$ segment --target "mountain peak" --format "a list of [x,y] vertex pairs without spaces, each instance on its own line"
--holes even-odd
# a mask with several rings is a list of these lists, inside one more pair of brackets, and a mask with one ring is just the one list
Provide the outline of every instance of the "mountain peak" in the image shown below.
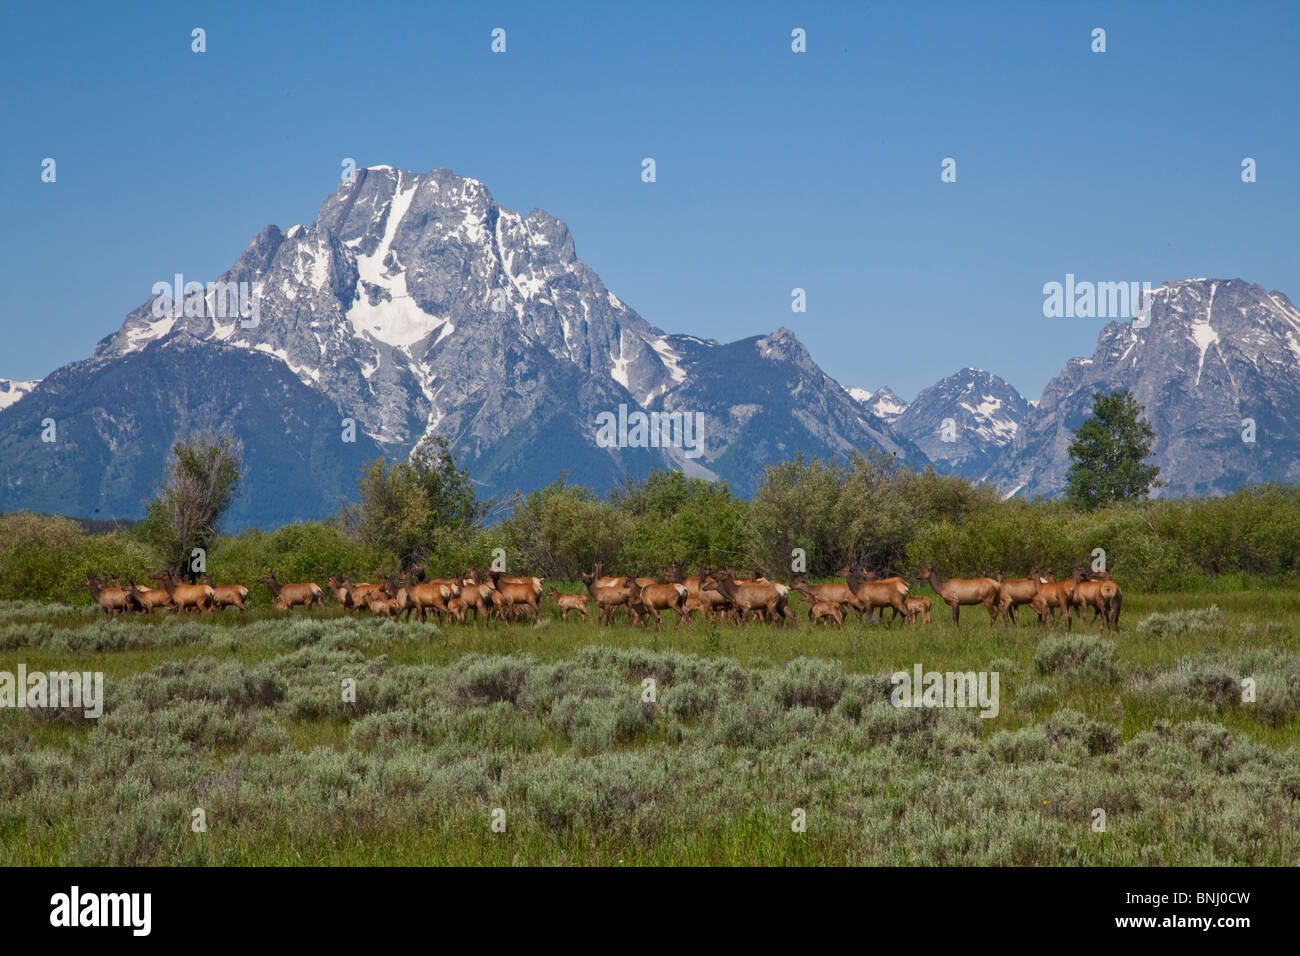
[[[256,315],[226,310],[225,295],[208,282],[173,308],[170,294],[151,296],[96,348],[93,360],[59,370],[60,389],[46,388],[38,404],[50,408],[81,388],[114,413],[107,417],[89,408],[59,413],[111,437],[141,421],[176,423],[177,395],[220,395],[195,403],[207,419],[234,430],[248,447],[283,445],[284,436],[269,414],[241,431],[242,376],[256,374],[282,392],[290,381],[298,398],[292,433],[299,434],[310,419],[315,455],[347,418],[355,422],[357,438],[391,456],[405,455],[424,435],[442,434],[487,495],[542,487],[566,469],[570,480],[604,490],[655,467],[679,467],[690,474],[723,479],[742,493],[755,490],[764,467],[800,452],[826,457],[871,447],[919,464],[923,456],[863,409],[819,368],[790,328],[729,344],[687,335],[670,335],[646,322],[577,257],[566,223],[537,207],[524,216],[498,204],[483,183],[442,168],[421,173],[380,165],[360,169],[324,200],[312,225],[262,228],[218,282],[254,299]],[[703,437],[696,445],[609,447],[598,442],[594,423],[602,413],[622,414],[623,409],[687,415]],[[65,463],[57,479],[119,514],[135,509],[126,486],[97,492],[113,453],[108,441],[94,476]],[[149,370],[159,394],[103,395],[104,383],[122,381],[122,369]],[[338,474],[299,490],[305,501],[336,493]],[[39,491],[30,484],[8,490],[8,503],[37,504]],[[288,493],[249,475],[248,495],[272,497]],[[354,483],[354,467],[341,483]]]
[[[1157,431],[1152,456],[1172,494],[1215,494],[1229,491],[1246,481],[1300,479],[1300,429],[1300,313],[1287,297],[1244,280],[1201,277],[1164,283],[1153,295],[1142,321],[1112,322],[1102,329],[1092,358],[1070,360],[1063,372],[1048,385],[1030,423],[988,477],[1007,490],[1028,494],[1053,493],[1063,486],[1071,432],[1091,409],[1093,391],[1130,390]],[[1243,441],[1244,434],[1258,435],[1257,440]]]

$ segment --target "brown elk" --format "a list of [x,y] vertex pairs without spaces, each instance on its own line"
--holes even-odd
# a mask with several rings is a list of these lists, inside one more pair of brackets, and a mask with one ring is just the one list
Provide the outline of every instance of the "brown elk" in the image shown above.
[[366,605],[371,612],[377,615],[383,615],[393,619],[397,617],[399,609],[396,594],[397,588],[392,580],[388,579],[377,589],[366,591],[364,598]]
[[666,569],[665,578],[668,582],[681,584],[687,588],[686,612],[688,616],[695,610],[701,611],[706,618],[722,620],[727,614],[735,611],[734,605],[719,591],[702,591],[702,584],[707,582],[711,575],[707,566],[700,564],[698,577],[683,577],[680,564],[673,564]]
[[206,584],[189,585],[177,583],[176,576],[169,567],[151,575],[151,579],[160,583],[170,596],[174,614],[189,611],[209,613],[215,610],[215,593],[212,587]]
[[656,620],[661,622],[658,612],[670,609],[676,612],[677,618],[674,627],[680,626],[683,618],[687,616],[685,605],[689,593],[685,585],[674,582],[657,582],[642,585],[640,577],[634,580],[640,589],[640,603],[655,611]]
[[642,584],[640,578],[627,580],[632,593],[629,605],[643,615],[648,613],[655,618],[658,630],[662,627],[661,611],[670,609],[676,612],[675,628],[679,627],[682,621],[687,615],[685,605],[689,595],[685,585],[674,582]]
[[1122,592],[1118,584],[1112,580],[1111,573],[1114,568],[1113,562],[1110,568],[1096,573],[1096,578],[1102,582],[1101,593],[1102,600],[1106,610],[1106,622],[1112,630],[1118,631],[1119,620],[1122,604]]
[[834,582],[811,585],[806,584],[801,575],[795,575],[794,586],[810,605],[819,602],[835,602],[850,610],[857,612],[860,618],[868,609],[859,600],[856,594],[845,582]]
[[336,575],[330,575],[327,580],[328,585],[339,605],[350,611],[356,610],[356,606],[353,600],[350,588],[346,580]]
[[454,618],[457,622],[462,624],[465,622],[467,605],[462,596],[454,596],[447,601],[449,618]]
[[1008,626],[1018,622],[1017,610],[1020,606],[1030,604],[1037,592],[1039,583],[1035,575],[1024,578],[1006,578],[1004,571],[999,570],[996,577],[1000,590],[1000,596],[998,606],[999,614],[1005,617],[1005,621]]
[[323,591],[315,582],[294,583],[282,585],[276,580],[275,572],[271,570],[257,581],[267,586],[273,597],[273,603],[276,610],[284,612],[295,606],[301,606],[309,610],[314,603],[324,610],[325,604]]
[[507,609],[513,621],[517,621],[520,613],[527,609],[535,621],[538,619],[540,608],[540,586],[541,578],[529,578],[510,580],[503,577],[500,572],[493,570],[489,572],[493,594],[492,599],[504,621]]
[[653,617],[656,622],[656,630],[662,630],[662,620],[659,610],[651,603],[644,599],[644,590],[635,577],[626,579],[629,592],[628,608],[635,613],[637,621],[641,624],[643,629],[647,626],[648,618]]
[[845,578],[849,588],[865,611],[870,620],[877,608],[892,607],[914,624],[915,622],[908,615],[906,600],[910,593],[910,587],[904,579],[898,576],[883,579],[867,578],[867,573],[860,568],[847,566],[836,573]]
[[461,592],[459,581],[455,579],[435,579],[416,581],[412,572],[407,571],[402,574],[403,584],[407,592],[409,604],[415,608],[419,621],[425,621],[429,610],[442,615],[445,623],[449,623],[452,615],[447,603],[454,597],[459,597]]
[[[1122,597],[1119,587],[1110,577],[1110,572],[1106,570],[1096,572],[1090,577],[1082,567],[1075,567],[1069,601],[1072,612],[1077,609],[1081,624],[1089,606],[1094,610],[1092,621],[1100,621],[1102,633],[1109,627],[1118,630],[1118,620]],[[1071,619],[1067,616],[1067,630]]]
[[703,592],[715,591],[720,592],[738,608],[746,621],[751,614],[767,621],[772,627],[778,619],[799,626],[797,617],[787,603],[788,588],[768,582],[748,581],[738,581],[733,570],[727,569],[716,571],[711,580],[702,587]]
[[653,584],[661,583],[659,579],[649,577],[609,576],[604,575],[604,562],[596,562],[593,571],[598,587],[619,587],[624,586],[631,581],[635,581],[644,588]]
[[824,621],[828,627],[832,621],[841,629],[843,628],[844,608],[839,600],[822,600],[813,587],[796,578],[794,589],[798,591],[808,605],[808,617],[811,627],[815,627],[818,621]]
[[959,610],[961,606],[971,606],[983,604],[989,612],[991,625],[995,624],[999,614],[998,605],[1000,597],[1000,588],[996,579],[985,577],[966,579],[951,578],[944,580],[939,579],[932,566],[927,565],[918,571],[920,578],[928,582],[935,591],[952,609],[953,622],[955,626],[959,626]]
[[464,603],[466,611],[474,611],[476,624],[480,618],[486,621],[490,616],[494,606],[491,595],[492,589],[490,585],[483,582],[477,567],[472,567],[469,572],[461,576],[461,599]]
[[204,577],[204,583],[213,589],[214,595],[214,609],[221,612],[227,607],[236,607],[243,613],[248,610],[245,602],[249,593],[248,589],[241,585],[234,585],[216,586],[210,573]]
[[93,576],[88,575],[81,584],[88,588],[92,597],[99,605],[106,615],[120,615],[131,612],[139,607],[137,600],[130,592],[119,587],[111,587],[105,588],[99,580]]
[[1069,608],[1066,619],[1067,623],[1067,631],[1071,629],[1073,618],[1077,615],[1082,625],[1087,615],[1087,609],[1091,607],[1094,611],[1093,620],[1102,619],[1102,630],[1105,630],[1106,616],[1106,609],[1101,596],[1102,582],[1090,579],[1086,570],[1080,566],[1074,566],[1067,593]]
[[810,605],[809,612],[810,625],[815,627],[818,621],[825,621],[827,628],[832,621],[839,629],[843,630],[844,609],[838,602],[819,602]]
[[621,607],[627,608],[631,616],[633,613],[629,606],[630,588],[624,585],[607,585],[603,586],[598,584],[599,576],[594,572],[580,572],[581,579],[586,586],[591,597],[595,600],[598,613],[602,623],[613,624],[616,611]]
[[1054,568],[1049,568],[1044,571],[1035,568],[1031,575],[1037,586],[1037,590],[1030,602],[1030,607],[1038,616],[1040,626],[1046,625],[1049,615],[1054,628],[1058,611],[1068,619],[1073,581],[1069,579],[1058,581],[1054,580]]
[[562,619],[567,624],[567,616],[570,611],[577,611],[583,621],[590,621],[590,616],[588,610],[589,595],[573,594],[561,594],[554,586],[547,591],[560,608]]
[[384,591],[384,585],[367,582],[354,582],[350,573],[343,580],[344,597],[339,601],[345,608],[356,609],[368,606],[366,597],[368,593]]
[[171,595],[163,588],[152,588],[135,585],[132,580],[128,588],[138,604],[138,610],[144,613],[150,613],[157,607],[167,608],[171,606]]
[[[932,606],[932,599],[928,596],[915,597],[910,596],[905,599],[908,620],[914,625],[918,616],[927,624],[932,622],[931,612]],[[895,608],[891,608],[892,612],[891,623],[899,617],[899,611]]]

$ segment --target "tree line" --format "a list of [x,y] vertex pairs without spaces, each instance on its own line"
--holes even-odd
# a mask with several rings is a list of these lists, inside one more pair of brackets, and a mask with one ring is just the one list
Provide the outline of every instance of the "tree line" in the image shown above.
[[[330,520],[224,535],[218,531],[222,513],[237,493],[241,449],[231,439],[207,436],[177,443],[164,487],[140,523],[126,530],[87,535],[72,519],[21,514],[0,516],[0,598],[85,600],[79,582],[87,571],[141,580],[167,562],[194,576],[209,571],[219,583],[250,583],[273,567],[283,580],[324,580],[329,574],[386,575],[418,563],[448,574],[504,560],[506,569],[572,582],[599,561],[623,574],[657,575],[671,562],[764,569],[782,579],[802,570],[809,578],[828,577],[847,564],[914,577],[918,565],[932,564],[946,574],[1025,573],[1033,564],[1066,572],[1104,549],[1109,562],[1120,561],[1125,585],[1142,590],[1240,586],[1249,581],[1290,579],[1300,568],[1300,488],[1276,485],[1246,488],[1220,499],[1149,500],[1158,471],[1145,463],[1152,435],[1131,395],[1097,395],[1093,413],[1076,433],[1067,495],[1061,499],[1003,500],[995,489],[954,476],[908,469],[889,456],[866,452],[831,461],[800,457],[769,467],[753,499],[737,498],[726,486],[666,470],[627,480],[604,496],[560,478],[545,488],[503,501],[483,501],[441,437],[425,438],[406,461],[368,463],[358,478],[358,501]],[[255,587],[254,602],[267,603]]]

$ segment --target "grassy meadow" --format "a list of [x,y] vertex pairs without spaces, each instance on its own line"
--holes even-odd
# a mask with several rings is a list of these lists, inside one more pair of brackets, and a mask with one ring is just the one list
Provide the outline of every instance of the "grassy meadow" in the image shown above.
[[[562,622],[549,600],[538,625],[436,628],[326,612],[106,620],[96,608],[0,602],[0,669],[103,671],[107,709],[98,721],[55,710],[0,710],[0,864],[404,864],[1297,865],[1300,857],[1300,591],[1270,589],[1126,596],[1121,633],[1100,637],[1095,627],[1040,629],[1026,610],[1019,627],[990,626],[983,608],[964,608],[960,630],[937,601],[932,625],[809,630],[801,603],[799,630],[703,624],[661,631]],[[987,720],[973,710],[894,708],[888,675],[920,663],[928,671],[997,671],[1001,712]],[[1244,677],[1255,678],[1256,701],[1240,700]],[[355,679],[355,701],[344,701],[343,680]],[[1105,832],[1093,830],[1098,807],[1105,812]],[[192,828],[201,809],[207,830]]]

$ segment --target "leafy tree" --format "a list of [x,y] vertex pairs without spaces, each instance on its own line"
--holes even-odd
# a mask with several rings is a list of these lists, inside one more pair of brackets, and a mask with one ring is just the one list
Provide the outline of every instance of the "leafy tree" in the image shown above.
[[1088,511],[1113,502],[1138,500],[1147,496],[1152,488],[1163,484],[1157,480],[1159,466],[1143,464],[1150,454],[1155,432],[1142,417],[1144,409],[1126,389],[1107,394],[1094,392],[1092,413],[1075,432],[1069,451],[1071,462],[1064,493],[1067,500]]
[[220,519],[234,498],[240,472],[242,449],[229,437],[196,436],[177,442],[173,447],[167,480],[158,497],[149,506],[139,532],[143,539],[154,546],[165,560],[178,566],[192,579],[197,575],[189,567],[192,550],[196,548],[208,549],[215,538]]
[[603,561],[621,573],[625,564],[624,547],[633,537],[634,522],[628,514],[611,503],[600,499],[588,488],[567,484],[560,478],[546,487],[516,499],[512,515],[498,525],[508,557],[507,571],[523,570],[566,581],[576,581],[581,571],[590,569],[594,562]]
[[417,563],[432,553],[441,551],[450,537],[478,530],[489,503],[477,498],[470,475],[458,467],[447,440],[440,436],[425,436],[407,460],[390,464],[379,458],[364,466],[358,480],[361,501],[344,512],[344,522],[351,534],[370,547],[393,556],[402,567]]
[[630,573],[658,576],[668,563],[677,562],[687,565],[687,573],[693,573],[693,567],[701,562],[717,567],[733,563],[744,564],[754,562],[756,553],[750,546],[750,503],[733,496],[725,482],[712,483],[698,477],[689,478],[680,470],[653,470],[644,480],[626,479],[622,487],[611,496],[612,504],[634,520],[634,529],[622,554]]

